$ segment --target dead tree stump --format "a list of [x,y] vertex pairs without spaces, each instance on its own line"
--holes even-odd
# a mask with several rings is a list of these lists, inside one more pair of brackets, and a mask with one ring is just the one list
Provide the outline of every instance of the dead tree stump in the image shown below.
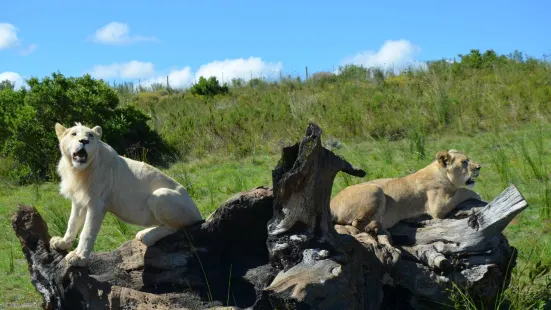
[[335,227],[331,222],[329,203],[333,181],[339,171],[362,177],[366,172],[356,168],[321,145],[321,128],[311,123],[300,143],[283,149],[280,161],[272,172],[273,188],[260,187],[237,194],[222,205],[206,220],[163,239],[153,246],[147,247],[135,240],[125,242],[112,252],[93,252],[87,268],[70,267],[63,259],[67,252],[50,249],[47,226],[34,207],[21,206],[12,218],[12,226],[21,243],[29,268],[32,283],[44,298],[43,309],[203,309],[214,307],[230,306],[234,309],[371,309],[416,307],[410,301],[417,297],[435,302],[445,301],[448,296],[446,291],[454,281],[485,301],[492,300],[501,284],[507,285],[516,254],[501,232],[513,217],[527,207],[526,203],[516,188],[511,187],[489,204],[471,201],[459,206],[459,210],[445,220],[415,219],[402,222],[390,229],[396,248],[386,247],[369,235],[345,226]]
[[364,171],[356,168],[321,145],[321,130],[316,124],[310,124],[302,141],[294,146],[284,148],[282,157],[273,173],[274,203],[274,214],[268,225],[268,235],[267,246],[270,253],[270,262],[278,272],[276,277],[265,290],[269,293],[272,306],[315,309],[378,309],[382,298],[382,285],[378,280],[382,274],[380,263],[372,252],[366,251],[355,242],[347,242],[335,231],[330,212],[331,191],[334,179],[339,171],[361,177],[365,175]]

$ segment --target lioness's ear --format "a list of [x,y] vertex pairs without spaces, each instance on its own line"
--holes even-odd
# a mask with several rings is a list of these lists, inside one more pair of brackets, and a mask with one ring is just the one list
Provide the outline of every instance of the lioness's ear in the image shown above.
[[60,123],[56,123],[55,126],[56,135],[60,141],[66,133],[67,132],[67,128],[66,128],[62,125]]
[[439,163],[444,167],[446,167],[449,163],[450,157],[450,153],[449,155],[448,151],[440,151],[436,154],[436,158]]
[[101,138],[102,134],[102,128],[99,126],[94,126],[96,127],[92,128],[92,132],[93,130],[98,136],[98,138]]

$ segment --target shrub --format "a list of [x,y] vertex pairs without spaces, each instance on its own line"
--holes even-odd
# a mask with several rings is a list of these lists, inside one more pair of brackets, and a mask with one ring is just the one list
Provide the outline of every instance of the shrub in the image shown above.
[[319,85],[324,88],[327,84],[336,83],[337,81],[337,77],[334,73],[330,72],[320,71],[322,72],[317,72],[313,74],[312,75],[310,79],[311,82]]
[[2,82],[1,86],[6,86],[0,88],[0,152],[2,146],[7,138],[9,134],[8,127],[9,122],[15,115],[17,108],[23,105],[24,97],[26,92],[24,88],[20,91],[15,91],[12,83],[11,85],[8,81],[7,83]]
[[234,87],[241,87],[246,84],[245,80],[241,78],[233,78],[231,81],[231,85]]
[[352,65],[347,65],[343,66],[340,66],[338,75],[341,80],[360,80],[358,81],[367,80],[369,77],[369,70],[366,68],[362,66]]
[[164,164],[171,149],[165,145],[159,135],[150,129],[147,123],[149,117],[131,106],[119,107],[117,93],[104,81],[92,79],[89,75],[75,78],[67,78],[57,72],[41,80],[34,78],[28,79],[29,90],[15,90],[7,88],[0,91],[1,108],[0,117],[4,137],[2,153],[17,161],[17,170],[24,173],[13,173],[18,176],[17,182],[21,184],[41,180],[49,180],[54,177],[55,166],[59,157],[58,142],[55,133],[54,126],[57,121],[66,126],[71,126],[76,122],[81,122],[90,126],[101,125],[105,134],[103,139],[122,155],[127,154],[157,164]]
[[471,69],[488,69],[495,65],[502,65],[507,63],[507,59],[505,55],[498,56],[492,49],[488,50],[482,54],[478,49],[472,49],[469,54],[464,55],[460,54],[458,55],[461,60],[460,62],[455,62],[452,67],[454,72],[458,73],[462,70]]
[[222,87],[216,77],[213,76],[207,79],[201,76],[198,82],[189,89],[194,94],[205,96],[214,96],[220,94],[227,94],[230,90],[225,82]]
[[3,80],[5,81],[0,81],[0,91],[2,91],[4,89],[11,89],[11,90],[15,89],[15,82],[13,82],[9,80]]
[[334,73],[331,72],[322,71],[312,74],[311,79],[312,80],[319,80],[328,79],[334,81],[336,81],[336,77]]

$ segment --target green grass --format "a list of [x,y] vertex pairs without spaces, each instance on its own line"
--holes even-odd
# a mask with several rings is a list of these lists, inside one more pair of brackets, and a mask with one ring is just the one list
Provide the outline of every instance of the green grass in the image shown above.
[[[367,176],[363,178],[350,177],[342,173],[338,174],[334,184],[333,195],[348,185],[375,178],[400,176],[414,171],[428,164],[438,150],[454,148],[465,151],[476,161],[482,164],[481,175],[475,188],[485,199],[490,200],[512,183],[518,187],[530,205],[505,231],[511,244],[519,249],[518,263],[512,285],[506,296],[518,304],[515,309],[521,309],[533,301],[528,297],[542,294],[546,275],[535,279],[529,275],[543,266],[551,266],[551,238],[547,237],[551,231],[551,221],[549,217],[549,200],[547,180],[547,163],[551,161],[551,136],[540,134],[551,130],[550,125],[526,125],[518,129],[501,131],[499,135],[484,133],[468,137],[462,135],[426,136],[423,148],[426,158],[421,160],[418,147],[412,147],[412,141],[406,140],[388,142],[363,139],[340,141],[338,149],[332,149],[355,165],[366,170]],[[38,186],[17,187],[9,186],[0,186],[0,278],[0,308],[41,302],[39,296],[30,283],[28,270],[18,241],[10,226],[10,218],[19,203],[34,205],[46,219],[51,235],[63,235],[70,208],[70,202],[59,195],[57,184],[48,183]],[[271,171],[279,158],[278,154],[266,154],[237,159],[229,157],[208,156],[203,159],[177,163],[165,171],[185,185],[205,217],[224,201],[236,193],[261,185],[271,185]],[[108,214],[102,227],[94,251],[112,250],[133,237],[140,227],[125,224]],[[323,142],[328,141],[328,136],[322,135]]]
[[421,158],[426,157],[426,137],[431,134],[448,135],[457,133],[468,136],[481,132],[495,132],[505,124],[511,128],[517,128],[524,123],[550,119],[551,111],[551,62],[533,58],[521,60],[511,57],[507,61],[499,62],[486,61],[486,65],[481,67],[466,61],[454,64],[439,62],[428,63],[426,70],[412,70],[399,75],[352,66],[346,68],[338,75],[316,73],[307,81],[284,76],[277,81],[254,80],[246,83],[232,85],[228,95],[200,96],[188,91],[169,92],[165,91],[151,91],[133,92],[125,85],[117,87],[122,105],[133,105],[151,116],[150,125],[171,145],[178,151],[177,157],[184,159],[202,158],[211,153],[224,152],[238,158],[279,151],[281,143],[290,144],[300,137],[307,122],[314,121],[323,128],[326,136],[348,141],[352,139],[383,139],[398,140],[409,137],[411,151]]

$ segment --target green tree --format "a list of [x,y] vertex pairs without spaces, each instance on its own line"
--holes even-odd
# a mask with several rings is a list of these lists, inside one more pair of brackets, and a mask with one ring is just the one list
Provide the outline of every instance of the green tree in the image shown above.
[[164,164],[172,150],[165,144],[157,133],[150,129],[147,123],[149,117],[131,106],[119,107],[117,93],[103,81],[93,79],[89,75],[68,78],[59,73],[55,73],[50,77],[46,77],[41,80],[34,78],[28,79],[29,91],[23,90],[16,91],[4,89],[0,94],[1,105],[9,108],[2,112],[5,135],[3,153],[16,160],[22,173],[17,174],[19,183],[41,180],[48,180],[53,177],[59,156],[58,142],[55,133],[54,126],[57,121],[66,126],[72,126],[77,121],[89,126],[101,125],[103,129],[105,141],[121,154],[159,164]]
[[4,90],[5,89],[15,89],[15,83],[9,80],[3,80],[5,81],[0,81],[0,91]]
[[14,85],[8,81],[3,81],[5,82],[0,83],[0,153],[1,155],[2,146],[6,140],[9,133],[8,128],[10,121],[14,118],[15,114],[17,108],[23,105],[26,91],[23,89],[19,91],[15,91],[14,87],[10,87]]
[[482,54],[478,49],[472,49],[469,54],[464,55],[459,53],[460,62],[454,63],[454,72],[458,72],[464,69],[486,69],[491,68],[495,65],[500,64],[504,64],[507,62],[507,58],[504,56],[498,56],[495,51],[491,49],[486,51]]
[[227,94],[230,90],[225,82],[221,87],[216,77],[212,76],[207,79],[201,76],[196,84],[191,87],[190,91],[195,94],[203,96],[214,96],[220,94]]

